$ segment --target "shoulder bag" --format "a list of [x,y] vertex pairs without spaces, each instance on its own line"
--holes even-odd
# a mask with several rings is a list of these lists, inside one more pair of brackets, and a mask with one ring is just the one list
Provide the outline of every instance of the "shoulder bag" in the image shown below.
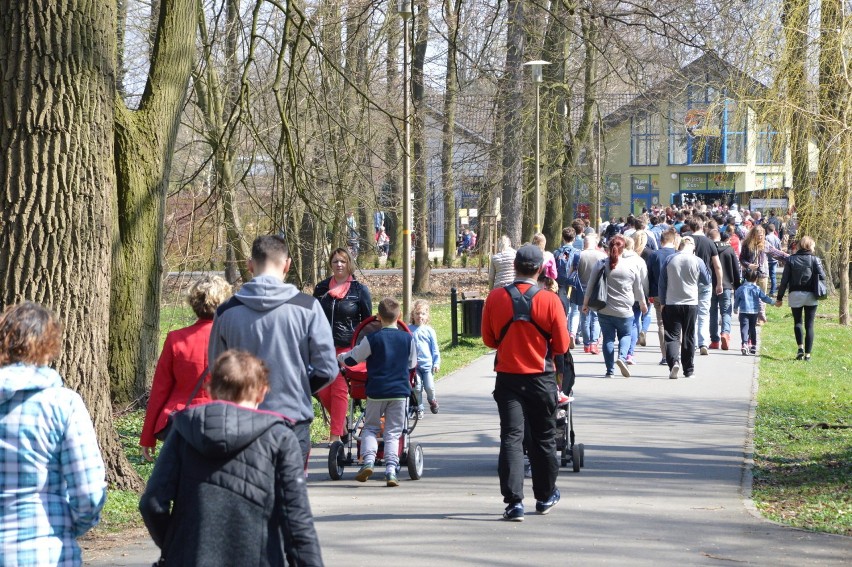
[[[174,410],[168,415],[166,426],[155,434],[156,439],[164,442],[172,428],[173,421],[173,417],[179,410]],[[195,386],[185,405],[184,410],[188,407],[199,391],[204,381],[204,378],[208,371],[208,367],[205,367],[201,373]]]
[[590,290],[588,305],[590,309],[597,311],[605,307],[607,303],[607,292],[606,259],[602,259],[599,263],[600,269],[592,277],[591,281],[589,282]]
[[812,259],[812,276],[816,282],[814,286],[814,292],[818,300],[822,300],[828,298],[828,292],[824,281],[819,276],[818,264],[820,263],[819,259],[814,256]]

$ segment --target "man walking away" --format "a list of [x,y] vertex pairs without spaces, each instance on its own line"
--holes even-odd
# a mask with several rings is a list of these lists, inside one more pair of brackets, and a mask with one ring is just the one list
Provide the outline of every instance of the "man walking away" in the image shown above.
[[682,238],[679,253],[671,256],[662,271],[659,283],[659,291],[665,330],[666,357],[670,372],[669,379],[677,379],[682,364],[685,377],[691,377],[694,372],[695,338],[695,326],[697,315],[699,296],[699,285],[710,285],[711,277],[704,262],[695,256],[695,242],[692,236]]
[[664,325],[662,313],[662,303],[659,296],[659,281],[666,262],[670,256],[677,253],[676,244],[676,240],[680,238],[675,229],[668,229],[660,235],[661,247],[653,253],[647,260],[649,288],[649,296],[652,300],[655,308],[658,331],[659,343],[662,355],[660,365],[667,365],[664,329]]
[[311,395],[332,383],[339,371],[330,325],[318,301],[284,281],[292,263],[286,242],[280,236],[261,236],[254,241],[248,266],[254,277],[239,290],[233,297],[218,308],[210,336],[208,359],[213,362],[224,351],[230,349],[244,350],[263,360],[269,369],[269,393],[259,408],[277,413],[296,421],[294,429],[306,463],[310,448],[310,424],[314,416]]
[[492,290],[486,299],[482,321],[483,343],[498,350],[495,359],[496,381],[493,395],[499,411],[501,444],[498,460],[498,469],[501,491],[506,507],[502,519],[521,522],[524,517],[523,493],[524,475],[523,444],[525,422],[530,432],[528,452],[532,469],[532,484],[538,514],[547,514],[560,498],[560,492],[556,486],[559,464],[556,453],[556,423],[557,387],[553,353],[565,353],[568,349],[567,321],[559,296],[539,289],[535,284],[543,263],[543,253],[537,246],[525,245],[518,249],[515,260],[516,280],[505,288]]
[[698,289],[697,332],[698,345],[701,355],[709,355],[708,347],[710,343],[710,320],[709,315],[712,294],[720,295],[723,289],[722,282],[722,271],[718,256],[718,251],[714,243],[703,234],[704,223],[700,218],[690,217],[686,223],[692,234],[695,246],[695,255],[705,264],[713,280],[705,285],[700,284]]
[[723,279],[722,277],[723,290],[722,294],[711,296],[710,321],[710,330],[711,338],[710,349],[717,349],[721,346],[721,350],[728,350],[730,341],[733,293],[739,286],[741,280],[739,259],[729,242],[729,236],[727,232],[720,234],[718,230],[714,229],[707,234],[717,247],[719,254],[719,260],[722,267]]

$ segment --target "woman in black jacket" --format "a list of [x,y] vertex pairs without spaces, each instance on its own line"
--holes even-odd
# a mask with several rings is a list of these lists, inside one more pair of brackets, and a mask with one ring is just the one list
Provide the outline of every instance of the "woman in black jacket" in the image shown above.
[[789,256],[784,268],[780,285],[778,289],[776,306],[781,307],[785,292],[789,286],[790,293],[788,303],[792,311],[794,322],[794,332],[798,347],[796,359],[810,361],[814,338],[814,323],[818,302],[817,292],[820,281],[825,282],[825,273],[820,259],[813,254],[815,247],[815,240],[809,236],[803,236],[800,241],[796,253]]
[[[355,279],[353,262],[348,252],[342,248],[337,248],[329,255],[329,267],[332,275],[316,285],[313,295],[318,299],[331,325],[334,343],[338,354],[351,349],[351,344],[354,332],[359,323],[372,314],[372,303],[369,289]],[[335,381],[328,387],[320,391],[317,396],[330,416],[330,434],[329,443],[336,441],[344,434],[346,415],[348,408],[348,389],[343,375],[338,375]]]

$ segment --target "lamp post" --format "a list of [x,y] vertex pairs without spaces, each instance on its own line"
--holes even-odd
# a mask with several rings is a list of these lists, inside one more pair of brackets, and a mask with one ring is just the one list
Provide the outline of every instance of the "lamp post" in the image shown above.
[[410,114],[409,109],[410,83],[408,63],[409,37],[409,21],[413,15],[412,0],[397,0],[397,13],[403,20],[403,116],[404,123],[403,147],[403,179],[402,214],[403,224],[402,261],[403,291],[402,312],[404,318],[409,312],[412,296],[411,251],[411,230],[412,222],[411,199],[411,166],[410,143]]
[[541,229],[541,199],[540,176],[540,84],[543,82],[542,69],[544,65],[549,65],[550,62],[539,60],[524,63],[524,66],[530,66],[532,73],[533,82],[535,83],[535,129],[536,135],[535,158],[535,203],[534,232],[538,233]]

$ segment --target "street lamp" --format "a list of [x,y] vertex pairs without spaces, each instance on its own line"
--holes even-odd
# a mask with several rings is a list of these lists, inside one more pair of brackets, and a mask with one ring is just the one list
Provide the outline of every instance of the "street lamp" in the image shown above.
[[538,233],[541,229],[541,213],[540,164],[540,85],[543,81],[542,70],[544,65],[549,65],[551,62],[540,60],[525,62],[523,66],[530,66],[532,73],[532,78],[535,85],[535,128],[536,136],[535,159],[535,213],[534,232]]
[[411,167],[410,144],[410,114],[409,110],[410,82],[408,65],[409,35],[409,21],[413,15],[412,0],[398,0],[396,9],[403,22],[403,118],[404,124],[403,147],[403,178],[402,217],[403,226],[402,259],[403,291],[402,312],[404,318],[409,312],[411,301],[412,285],[411,262],[411,232],[412,222],[411,199]]

